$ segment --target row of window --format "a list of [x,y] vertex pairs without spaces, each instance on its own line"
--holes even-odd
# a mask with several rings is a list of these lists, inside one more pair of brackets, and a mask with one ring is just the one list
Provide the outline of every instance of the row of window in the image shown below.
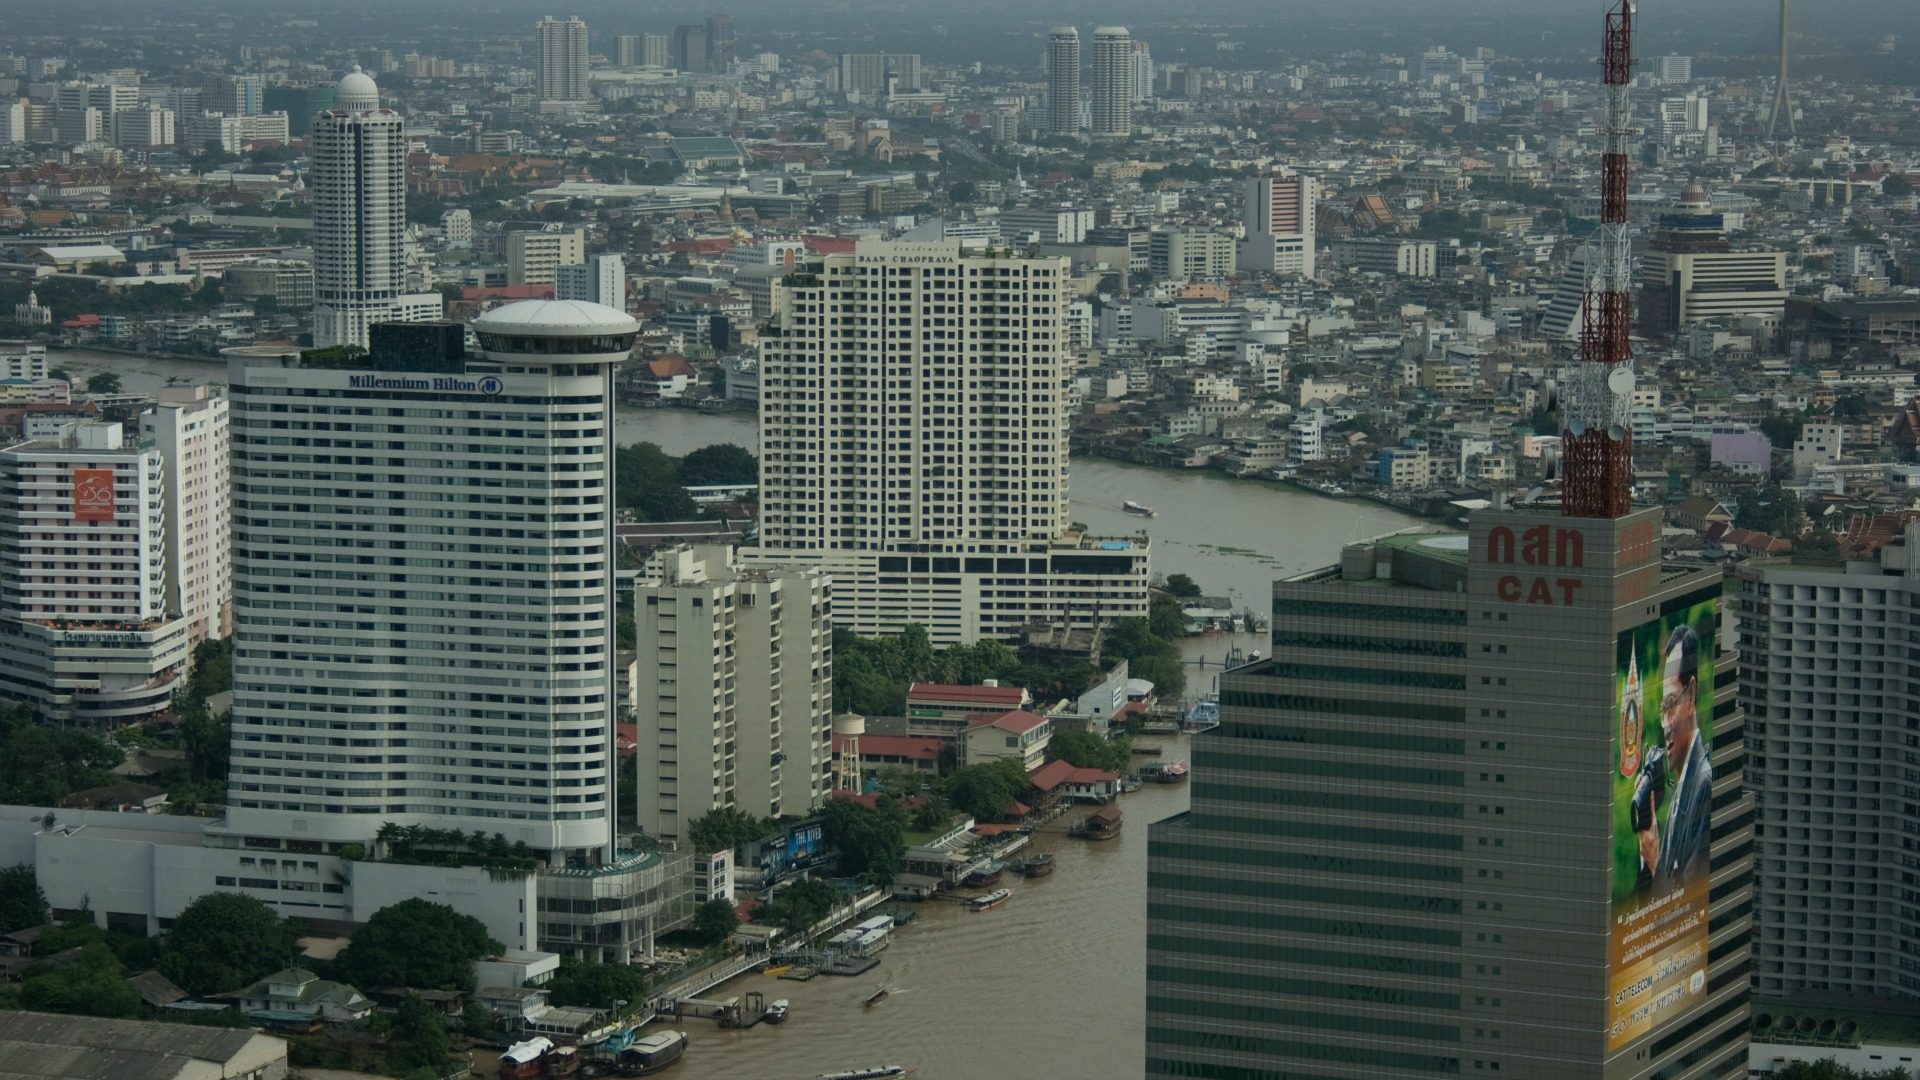
[[1465,656],[1465,643],[1454,641],[1392,638],[1346,633],[1291,632],[1275,630],[1271,637],[1276,654],[1284,647],[1339,650],[1401,655],[1461,658]]
[[1378,604],[1284,598],[1276,598],[1273,602],[1273,613],[1276,619],[1294,616],[1315,619],[1339,619],[1344,618],[1445,625],[1465,626],[1467,619],[1464,609],[1391,606]]
[[[1147,1033],[1148,1046],[1161,1045],[1256,1056],[1271,1059],[1300,1059],[1356,1065],[1369,1065],[1414,1070],[1427,1075],[1451,1075],[1460,1072],[1459,1058],[1358,1047],[1335,1046],[1322,1042],[1258,1037],[1150,1026]],[[1194,1003],[1210,1010],[1214,1003]],[[1452,1041],[1458,1041],[1458,1029],[1454,1027]],[[1158,1004],[1149,1000],[1150,1013]],[[1424,1027],[1440,1027],[1436,1025],[1418,1025]]]
[[1464,786],[1464,771],[1381,764],[1362,761],[1289,757],[1265,753],[1198,750],[1193,754],[1193,766],[1211,775],[1214,769],[1232,769],[1351,780],[1375,780],[1383,782],[1458,787]]
[[1306,819],[1245,818],[1195,811],[1189,820],[1195,829],[1276,837],[1302,838],[1361,844],[1373,844],[1392,847],[1418,847],[1436,850],[1461,851],[1465,845],[1460,834],[1333,824],[1325,821]]
[[1174,841],[1151,844],[1150,860],[1183,859],[1237,866],[1391,878],[1405,880],[1458,883],[1464,879],[1460,866],[1409,862],[1397,860],[1365,858],[1315,851],[1280,850]]
[[1149,934],[1148,950],[1196,956],[1213,956],[1259,962],[1341,968],[1393,974],[1455,979],[1461,976],[1461,964],[1454,962],[1413,957],[1385,955],[1375,952],[1351,952],[1331,949],[1270,944],[1217,937],[1193,937],[1169,934]]
[[1420,818],[1459,819],[1464,816],[1464,805],[1455,802],[1270,787],[1222,784],[1209,784],[1204,791],[1208,801],[1221,800],[1226,802],[1401,815]]
[[1421,671],[1283,662],[1275,662],[1266,669],[1275,677],[1339,682],[1363,685],[1384,685],[1447,690],[1465,690],[1464,675]]
[[1467,740],[1401,732],[1371,732],[1338,728],[1306,728],[1289,724],[1247,724],[1228,721],[1219,727],[1219,733],[1228,738],[1250,738],[1264,742],[1288,742],[1302,746],[1338,746],[1355,749],[1390,749],[1407,753],[1467,753]]
[[1221,989],[1248,990],[1270,995],[1287,995],[1342,1001],[1449,1010],[1459,1010],[1460,995],[1396,987],[1290,978],[1257,972],[1220,970],[1166,965],[1148,965],[1148,985],[1173,984]]
[[1461,944],[1462,934],[1455,930],[1303,915],[1230,909],[1216,906],[1198,906],[1149,900],[1148,921],[1168,920],[1249,930],[1304,934],[1313,936],[1456,947]]
[[1319,905],[1338,905],[1429,914],[1460,914],[1462,904],[1458,898],[1395,892],[1334,888],[1318,883],[1301,884],[1263,879],[1175,873],[1149,870],[1149,889],[1171,889],[1225,896],[1238,896],[1276,900],[1297,900]]
[[[1291,711],[1385,719],[1426,720],[1464,724],[1467,710],[1461,707],[1399,701],[1377,701],[1353,698],[1258,692],[1229,689],[1221,695],[1221,706],[1260,710]],[[1242,729],[1234,733],[1243,738],[1280,738],[1259,733],[1269,729],[1267,725],[1229,724],[1228,727]],[[1328,745],[1358,745],[1342,743]]]

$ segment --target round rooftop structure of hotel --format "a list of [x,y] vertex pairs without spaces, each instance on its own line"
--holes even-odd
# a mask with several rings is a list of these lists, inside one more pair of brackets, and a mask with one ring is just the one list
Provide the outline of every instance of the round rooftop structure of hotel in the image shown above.
[[626,313],[607,306],[584,301],[528,300],[505,305],[483,314],[470,325],[488,359],[514,361],[566,360],[615,363],[628,358],[639,329],[639,322]]
[[333,105],[334,110],[345,112],[363,112],[380,108],[380,99],[376,82],[357,65],[337,84]]

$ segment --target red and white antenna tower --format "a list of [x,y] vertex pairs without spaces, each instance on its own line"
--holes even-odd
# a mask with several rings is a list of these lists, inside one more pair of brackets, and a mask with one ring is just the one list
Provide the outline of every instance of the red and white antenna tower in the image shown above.
[[1618,518],[1632,511],[1632,460],[1629,428],[1634,377],[1631,365],[1631,261],[1627,224],[1627,190],[1631,105],[1633,0],[1620,0],[1605,16],[1602,67],[1606,95],[1605,144],[1602,160],[1600,225],[1590,240],[1586,260],[1586,286],[1579,343],[1580,356],[1565,398],[1563,443],[1563,514],[1573,517]]

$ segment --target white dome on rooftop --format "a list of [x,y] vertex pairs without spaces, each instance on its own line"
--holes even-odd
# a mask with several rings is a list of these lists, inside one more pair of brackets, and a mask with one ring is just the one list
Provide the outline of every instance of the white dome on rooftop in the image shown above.
[[525,300],[501,306],[485,313],[473,321],[472,328],[478,333],[565,337],[634,333],[639,329],[639,321],[622,311],[592,302],[573,300]]
[[379,91],[374,80],[356,65],[351,72],[342,78],[336,87],[333,108],[345,112],[357,112],[370,111],[380,107]]

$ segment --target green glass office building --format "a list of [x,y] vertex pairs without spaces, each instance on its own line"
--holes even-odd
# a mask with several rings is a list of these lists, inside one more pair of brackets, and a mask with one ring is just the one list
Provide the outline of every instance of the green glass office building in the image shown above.
[[1339,565],[1275,584],[1272,656],[1221,676],[1221,727],[1194,737],[1191,811],[1151,827],[1146,1076],[1241,1080],[1400,1080],[1476,1074],[1542,1080],[1684,1080],[1746,1076],[1753,803],[1745,790],[1731,638],[1722,629],[1720,569],[1661,562],[1657,510],[1610,521],[1484,510],[1464,533],[1422,529],[1348,547]]

